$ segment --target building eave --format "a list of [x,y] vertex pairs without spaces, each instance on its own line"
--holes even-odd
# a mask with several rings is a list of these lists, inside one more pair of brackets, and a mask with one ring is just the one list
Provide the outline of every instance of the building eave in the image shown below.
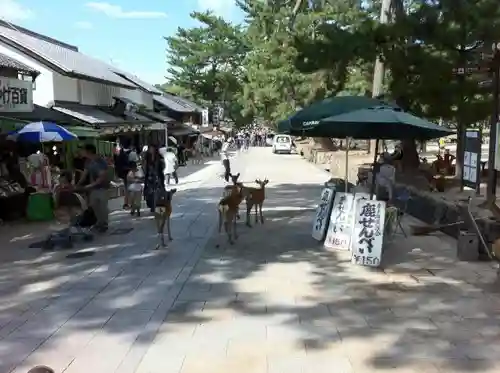
[[132,84],[128,85],[97,78],[82,74],[77,73],[73,71],[69,70],[57,62],[21,45],[2,35],[0,35],[0,42],[5,44],[32,58],[39,63],[60,74],[65,76],[83,80],[92,81],[98,83],[109,85],[121,88],[131,89],[135,90],[138,87]]

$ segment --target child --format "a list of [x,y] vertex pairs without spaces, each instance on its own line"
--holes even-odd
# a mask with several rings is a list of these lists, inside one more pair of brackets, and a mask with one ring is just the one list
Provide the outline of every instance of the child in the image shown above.
[[132,217],[135,214],[140,217],[140,212],[142,196],[143,185],[142,183],[144,176],[142,172],[138,167],[136,162],[131,162],[130,165],[131,168],[127,176],[129,196],[129,200],[131,208],[131,213]]

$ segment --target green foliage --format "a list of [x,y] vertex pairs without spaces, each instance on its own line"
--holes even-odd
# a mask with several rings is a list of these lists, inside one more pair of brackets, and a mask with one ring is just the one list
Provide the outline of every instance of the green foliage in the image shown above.
[[479,60],[479,52],[486,50],[500,33],[500,8],[497,0],[394,0],[390,24],[379,25],[380,0],[236,0],[245,17],[245,25],[234,25],[209,12],[191,14],[201,25],[187,30],[180,28],[175,36],[166,38],[168,45],[169,80],[164,88],[172,92],[186,96],[206,105],[222,104],[230,118],[240,125],[255,120],[272,125],[313,101],[332,95],[353,94],[371,94],[374,62],[378,55],[386,65],[385,96],[418,115],[449,123],[456,123],[460,120],[468,125],[486,122],[491,110],[491,95],[488,89],[480,88],[479,81],[487,79],[487,74],[472,74],[461,80],[455,75],[453,69]]

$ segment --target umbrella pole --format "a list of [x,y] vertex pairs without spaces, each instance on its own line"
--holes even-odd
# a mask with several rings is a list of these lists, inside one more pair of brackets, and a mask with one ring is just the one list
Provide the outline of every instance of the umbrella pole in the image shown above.
[[373,196],[375,192],[375,181],[376,179],[375,166],[377,162],[378,153],[379,143],[380,140],[378,139],[377,138],[375,146],[374,159],[372,170],[372,177],[370,191],[370,199],[373,199]]
[[348,193],[348,182],[349,164],[348,160],[349,150],[349,144],[350,138],[348,137],[346,137],[346,150],[345,169],[345,192]]

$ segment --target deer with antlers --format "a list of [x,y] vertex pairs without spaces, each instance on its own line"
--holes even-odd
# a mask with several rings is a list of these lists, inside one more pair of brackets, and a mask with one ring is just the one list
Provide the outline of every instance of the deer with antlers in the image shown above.
[[[243,192],[244,188],[241,183],[236,182],[232,185],[225,188],[225,195],[221,199],[218,206],[219,222],[219,233],[221,232],[223,224],[228,238],[228,241],[232,246],[237,238],[236,223],[240,204],[244,197]],[[238,173],[236,180],[239,175]]]
[[263,181],[259,179],[254,181],[261,187],[257,188],[245,187],[246,205],[246,225],[251,228],[250,220],[250,216],[252,207],[255,207],[255,223],[257,224],[259,221],[259,214],[261,224],[264,224],[264,220],[262,211],[262,207],[265,200],[265,186],[270,182],[267,178]]

